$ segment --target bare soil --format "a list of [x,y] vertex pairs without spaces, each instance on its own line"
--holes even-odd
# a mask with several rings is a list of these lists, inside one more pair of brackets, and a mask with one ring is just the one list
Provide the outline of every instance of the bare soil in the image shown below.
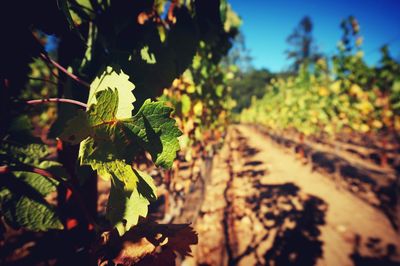
[[400,236],[387,216],[379,209],[338,184],[337,180],[315,170],[311,165],[307,165],[267,137],[250,126],[240,125],[230,127],[225,144],[221,151],[214,159],[210,182],[206,185],[204,202],[195,225],[199,236],[199,243],[195,248],[193,258],[184,261],[182,265],[333,265],[400,265]]

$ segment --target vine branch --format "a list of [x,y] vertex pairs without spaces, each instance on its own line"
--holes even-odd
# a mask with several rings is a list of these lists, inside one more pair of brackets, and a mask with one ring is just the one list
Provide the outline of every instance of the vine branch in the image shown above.
[[[68,72],[68,70],[50,57],[45,51],[46,50],[42,49],[43,52],[40,53],[40,57],[46,64],[50,70],[53,75],[58,78],[60,77],[54,73],[51,69],[50,64],[57,68],[58,70],[62,72],[73,80],[87,88],[90,88],[90,84],[84,81],[72,73]],[[32,33],[33,36],[39,45],[43,47],[43,45],[39,38],[35,35],[37,34]]]
[[40,57],[45,61],[51,64],[57,68],[59,70],[69,77],[73,80],[87,88],[90,88],[90,84],[82,80],[72,73],[71,73],[57,62],[49,57],[50,56],[44,53],[40,53]]
[[31,105],[47,103],[51,102],[55,102],[59,103],[59,102],[72,104],[77,105],[82,107],[87,108],[87,104],[84,103],[76,100],[71,99],[59,98],[48,98],[46,99],[29,100],[25,102],[30,105]]
[[29,80],[33,80],[40,81],[52,84],[55,85],[59,85],[55,82],[47,79],[42,78],[28,77]]

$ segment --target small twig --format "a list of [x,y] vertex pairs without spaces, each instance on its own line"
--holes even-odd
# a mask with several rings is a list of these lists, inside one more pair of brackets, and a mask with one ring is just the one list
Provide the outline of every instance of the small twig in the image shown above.
[[54,72],[56,71],[55,70],[48,61],[44,61],[47,67],[48,68],[51,75],[53,77],[58,80],[60,80],[60,78],[58,74]]
[[47,79],[42,78],[28,77],[28,79],[33,80],[41,81],[55,85],[59,85],[55,82]]
[[45,54],[46,53],[41,53],[40,56],[42,59],[50,63],[54,66],[59,70],[72,79],[78,83],[86,87],[86,88],[90,88],[90,84],[82,80],[72,73],[71,73],[57,62],[50,58],[49,55]]
[[[58,75],[57,75],[49,62],[50,61],[44,60],[44,62],[49,70],[49,71],[51,75],[52,76],[57,79],[60,79]],[[32,32],[32,35],[37,43],[41,46],[43,51],[45,51],[43,45],[43,43],[42,42],[34,32]]]
[[[51,64],[66,75],[78,83],[86,87],[86,88],[90,88],[90,84],[82,80],[75,75],[71,73],[57,62],[55,60],[51,59],[49,55],[46,53],[44,49],[41,50],[44,51],[40,53],[40,57],[46,64],[50,70],[53,75],[58,78],[60,77],[54,73],[51,68],[50,64]],[[37,34],[32,33],[33,36],[36,41],[39,45],[43,47],[43,45],[39,38],[35,35]]]
[[71,99],[59,98],[49,98],[45,99],[41,99],[33,100],[26,101],[26,103],[31,105],[47,103],[51,102],[55,102],[59,103],[59,102],[72,104],[77,105],[82,107],[87,108],[87,104],[84,103],[76,100]]

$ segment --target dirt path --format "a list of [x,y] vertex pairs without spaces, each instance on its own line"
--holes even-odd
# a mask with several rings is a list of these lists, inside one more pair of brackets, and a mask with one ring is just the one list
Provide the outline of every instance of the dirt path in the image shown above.
[[400,265],[399,258],[400,237],[391,226],[386,216],[346,190],[338,189],[333,180],[316,172],[311,172],[311,167],[302,164],[291,155],[286,153],[264,136],[248,126],[239,125],[231,128],[225,146],[214,163],[211,182],[208,187],[200,218],[196,225],[199,235],[200,242],[195,252],[196,260],[205,265],[352,265]]

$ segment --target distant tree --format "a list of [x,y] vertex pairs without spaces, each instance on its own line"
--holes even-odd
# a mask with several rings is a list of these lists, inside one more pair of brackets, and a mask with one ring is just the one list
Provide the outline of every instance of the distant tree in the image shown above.
[[290,47],[289,49],[285,51],[288,59],[293,60],[293,62],[290,68],[292,72],[298,72],[302,64],[311,64],[317,61],[320,56],[321,56],[318,52],[317,46],[315,45],[315,41],[312,34],[313,26],[311,19],[307,16],[305,16],[294,30],[292,34],[288,36],[287,40],[286,40]]
[[228,65],[226,66],[233,65],[234,65],[238,67],[239,72],[246,72],[253,68],[252,63],[252,58],[250,54],[250,50],[246,47],[245,38],[245,37],[242,32],[238,32],[240,33],[234,38],[233,45],[227,56],[223,59],[223,64]]
[[236,100],[237,104],[233,111],[238,113],[244,108],[249,107],[251,103],[251,99],[253,96],[259,99],[263,97],[266,91],[266,86],[274,76],[271,72],[265,69],[258,70],[256,69],[252,69],[241,73],[238,77],[231,81],[229,85],[232,87],[232,98]]

